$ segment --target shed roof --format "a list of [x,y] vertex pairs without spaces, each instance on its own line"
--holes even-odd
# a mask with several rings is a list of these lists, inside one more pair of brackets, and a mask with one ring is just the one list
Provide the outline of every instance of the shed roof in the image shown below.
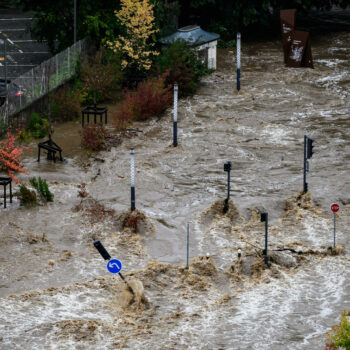
[[189,45],[194,46],[199,45],[213,41],[218,39],[220,36],[219,34],[207,32],[203,30],[197,25],[191,25],[184,27],[180,28],[174,33],[166,37],[160,38],[160,42],[164,44],[170,44],[175,41],[181,39],[187,42]]

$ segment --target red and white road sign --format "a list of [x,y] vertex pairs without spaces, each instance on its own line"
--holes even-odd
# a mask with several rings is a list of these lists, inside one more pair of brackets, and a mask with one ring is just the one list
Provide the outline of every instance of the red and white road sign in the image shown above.
[[331,209],[333,213],[335,213],[339,211],[339,205],[335,203],[334,202],[331,206]]

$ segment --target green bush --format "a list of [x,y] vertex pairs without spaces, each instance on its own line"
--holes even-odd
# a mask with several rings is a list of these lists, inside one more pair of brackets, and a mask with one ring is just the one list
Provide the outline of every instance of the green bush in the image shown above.
[[157,58],[154,65],[155,69],[158,74],[162,74],[165,78],[165,82],[167,86],[171,86],[176,83],[179,85],[179,96],[184,96],[193,94],[196,90],[200,79],[202,77],[210,72],[198,57],[197,53],[182,40],[177,40],[170,45],[163,48],[161,53]]
[[23,141],[27,141],[33,138],[37,139],[45,137],[48,133],[49,129],[49,123],[47,119],[43,117],[41,117],[39,113],[33,112],[30,116],[29,120],[28,120],[26,128],[19,133],[19,139]]
[[35,192],[28,189],[25,185],[21,185],[19,190],[19,194],[17,194],[17,195],[20,200],[20,205],[23,206],[29,206],[33,205],[37,203],[37,197]]
[[333,327],[332,326],[332,331],[328,333],[328,340],[330,340],[330,342],[326,344],[326,350],[336,349],[343,348],[347,350],[350,350],[350,322],[348,317],[348,313],[345,311],[343,311],[341,316],[341,320],[339,324]]
[[47,200],[45,201],[52,202],[53,200],[53,195],[50,191],[47,184],[46,180],[44,180],[39,176],[37,180],[35,177],[30,178],[29,182],[36,190],[42,199]]

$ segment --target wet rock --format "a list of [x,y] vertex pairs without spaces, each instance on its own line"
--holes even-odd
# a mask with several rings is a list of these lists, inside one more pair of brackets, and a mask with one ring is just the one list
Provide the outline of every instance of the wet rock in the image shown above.
[[286,268],[294,268],[298,265],[296,257],[294,257],[291,253],[284,251],[270,251],[269,254],[268,252],[270,261],[275,263],[280,266],[282,266]]

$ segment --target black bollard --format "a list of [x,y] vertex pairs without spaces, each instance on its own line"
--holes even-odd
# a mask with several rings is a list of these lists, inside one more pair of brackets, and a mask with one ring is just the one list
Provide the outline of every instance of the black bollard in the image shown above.
[[265,249],[263,250],[264,260],[267,267],[269,267],[268,258],[268,213],[261,213],[261,222],[265,222]]
[[224,171],[227,172],[227,197],[225,200],[225,202],[223,212],[225,213],[227,212],[229,207],[230,191],[230,172],[232,168],[232,163],[229,161],[224,164]]

